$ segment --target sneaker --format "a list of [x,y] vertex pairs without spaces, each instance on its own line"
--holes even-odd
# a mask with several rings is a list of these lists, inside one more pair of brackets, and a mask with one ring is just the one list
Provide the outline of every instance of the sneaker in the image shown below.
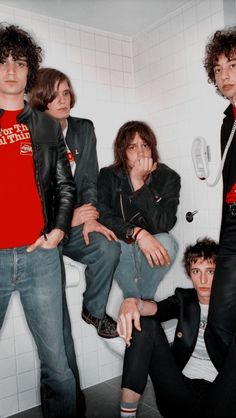
[[81,315],[84,321],[89,324],[92,324],[97,330],[98,335],[104,338],[114,338],[118,337],[118,334],[116,329],[117,325],[116,321],[113,320],[109,315],[105,314],[103,318],[101,319],[95,317],[88,311],[84,305],[83,306],[82,313]]

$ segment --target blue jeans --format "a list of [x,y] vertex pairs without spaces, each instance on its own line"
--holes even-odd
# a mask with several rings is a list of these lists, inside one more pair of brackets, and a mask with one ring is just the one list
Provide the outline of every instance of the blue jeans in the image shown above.
[[99,233],[94,232],[89,234],[90,244],[86,245],[82,236],[83,224],[72,228],[71,227],[69,240],[63,248],[63,254],[74,260],[82,263],[87,266],[85,271],[86,285],[86,289],[83,295],[84,299],[84,304],[89,312],[94,316],[101,319],[105,314],[107,302],[113,278],[114,272],[119,261],[120,251],[120,244],[114,241],[109,241],[106,237]]
[[63,338],[62,297],[61,267],[58,249],[46,249],[38,248],[31,253],[26,253],[26,247],[21,247],[17,248],[0,250],[0,327],[2,326],[10,298],[13,291],[18,291],[27,322],[36,344],[41,365],[41,399],[44,418],[51,418],[76,417],[76,399],[75,380],[73,374],[68,365]]
[[121,252],[120,261],[114,274],[114,277],[123,292],[124,298],[134,297],[136,298],[153,299],[158,286],[161,281],[170,268],[174,261],[178,250],[178,244],[172,235],[167,233],[162,233],[154,235],[154,237],[161,242],[168,252],[171,259],[171,265],[162,267],[156,266],[152,268],[148,263],[145,256],[143,254],[136,243],[128,244],[121,240]]

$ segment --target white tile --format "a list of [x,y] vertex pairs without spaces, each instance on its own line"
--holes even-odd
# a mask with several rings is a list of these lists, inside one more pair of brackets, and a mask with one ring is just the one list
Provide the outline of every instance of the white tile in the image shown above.
[[25,410],[31,408],[32,408],[38,405],[38,395],[37,397],[38,391],[37,393],[36,389],[32,389],[21,393],[19,393],[19,409],[21,410]]
[[11,338],[7,339],[3,339],[5,340],[0,339],[0,359],[2,359],[15,356],[14,338]]
[[132,57],[132,43],[131,41],[127,42],[128,41],[122,41],[122,55],[126,57]]
[[123,57],[123,70],[126,72],[133,73],[133,62],[131,58],[127,57]]
[[80,35],[81,41],[81,45],[83,48],[94,49],[95,49],[95,38],[94,33],[90,32],[81,31],[81,37]]
[[183,22],[184,28],[190,27],[191,26],[195,24],[196,24],[197,19],[196,14],[196,10],[194,5],[188,8],[184,9],[183,14]]
[[101,35],[95,34],[95,47],[97,51],[100,51],[108,53],[109,51],[109,42],[107,37]]
[[[50,18],[49,21],[49,27],[50,39],[54,41],[60,42],[64,42],[65,40],[65,27],[63,22],[60,22],[60,24],[57,20]],[[56,23],[57,22],[59,23]]]
[[29,329],[25,318],[24,316],[13,317],[14,331],[14,335],[18,335],[27,334],[29,333]]
[[132,73],[123,72],[125,73],[123,73],[124,81],[124,86],[130,88],[134,88],[134,77]]
[[105,85],[101,85],[97,87],[97,99],[103,101],[107,101],[108,103],[111,99],[111,88],[109,86]]
[[10,357],[8,358],[7,358],[0,360],[0,380],[9,377],[14,376],[16,373],[16,366],[15,357]]
[[157,27],[155,28],[150,31],[149,30],[148,37],[148,47],[151,48],[159,43],[159,28]]
[[66,58],[66,50],[67,52],[66,44],[63,42],[58,42],[54,41],[53,46],[53,48],[51,50],[52,54],[52,58],[62,57],[63,60],[65,56]]
[[105,68],[97,68],[97,82],[103,84],[110,84],[110,73],[109,69]]
[[85,387],[88,387],[93,385],[99,382],[100,381],[99,376],[99,370],[98,357],[97,352],[92,352],[94,353],[85,354],[84,357],[84,366],[86,371],[85,382]]
[[109,49],[110,53],[118,55],[122,55],[122,41],[120,40],[110,38],[109,41]]
[[124,88],[122,87],[112,87],[112,94],[111,92],[112,96],[112,101],[117,102],[124,102]]
[[210,8],[211,10],[210,4],[210,0],[202,0],[197,3],[196,8],[197,19],[200,20],[204,19],[210,15]]
[[23,392],[30,390],[35,387],[35,374],[34,370],[31,370],[31,371],[19,374],[17,377],[17,379],[18,389],[20,393]]
[[67,58],[73,62],[80,63],[81,61],[81,51],[80,47],[72,45],[67,45]]
[[106,363],[108,364],[100,365],[99,369],[100,379],[101,383],[102,382],[110,379],[113,378],[113,374],[112,363]]
[[17,383],[16,376],[11,376],[13,377],[10,377],[3,379],[0,380],[0,399],[2,399],[8,397],[17,393]]
[[38,17],[37,15],[33,14],[32,17],[32,25],[34,29],[34,31],[37,35],[37,39],[48,39],[49,37],[49,25],[48,18]]
[[22,354],[17,356],[16,359],[17,369],[17,373],[20,374],[34,369],[34,356],[33,352],[29,352],[29,353]]
[[82,63],[85,65],[95,66],[96,64],[96,60],[95,51],[93,50],[91,50],[83,48],[81,49]]
[[124,85],[124,81],[123,72],[121,71],[111,70],[110,75],[111,73],[111,85],[116,86],[122,86]]
[[65,40],[68,44],[73,45],[80,46],[80,31],[77,29],[70,27],[65,26]]
[[110,68],[116,70],[118,70],[122,71],[123,69],[123,63],[122,56],[114,55],[115,54],[110,54]]
[[13,318],[11,317],[5,319],[2,327],[0,333],[0,337],[1,339],[5,339],[13,337],[14,335]]
[[33,343],[31,335],[29,333],[27,334],[19,335],[15,337],[15,345],[16,355],[18,355],[29,352],[33,350]]
[[98,67],[110,68],[109,67],[109,54],[104,52],[96,51],[96,63]]
[[3,418],[3,417],[7,417],[16,414],[18,411],[19,413],[18,396],[16,395],[8,397],[0,400],[0,416]]

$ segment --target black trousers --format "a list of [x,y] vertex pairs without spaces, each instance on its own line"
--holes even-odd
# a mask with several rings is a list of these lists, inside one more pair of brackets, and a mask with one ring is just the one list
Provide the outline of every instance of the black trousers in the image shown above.
[[160,412],[164,417],[173,418],[171,417],[220,418],[235,418],[236,414],[236,368],[232,367],[232,361],[235,361],[235,344],[230,349],[228,355],[221,372],[212,384],[206,380],[194,379],[189,379],[185,377],[177,366],[173,355],[165,334],[161,325],[156,318],[152,317],[141,318],[142,332],[134,330],[131,345],[125,352],[122,382],[122,387],[130,389],[142,395],[146,384],[149,373],[154,387],[157,405]]
[[[223,230],[221,233],[220,247],[217,259],[216,268],[212,287],[207,326],[205,333],[206,346],[210,356],[215,366],[219,370],[221,370],[230,345],[232,340],[232,338],[236,331],[236,217],[232,217],[229,213],[225,217]],[[236,357],[235,359],[235,368],[236,366]]]

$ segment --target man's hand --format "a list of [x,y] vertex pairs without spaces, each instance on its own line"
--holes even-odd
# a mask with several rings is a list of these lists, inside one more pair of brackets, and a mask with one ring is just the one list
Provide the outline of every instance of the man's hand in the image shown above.
[[148,262],[151,267],[157,266],[161,266],[170,265],[171,263],[170,257],[167,250],[165,248],[162,244],[147,231],[145,230],[144,230],[140,232],[138,236],[137,243],[139,247],[145,256]]
[[118,241],[117,237],[116,236],[112,231],[101,224],[95,220],[89,220],[85,222],[83,228],[83,237],[86,244],[87,245],[89,245],[90,242],[89,237],[89,233],[93,232],[97,232],[100,233],[106,237],[109,241],[114,240],[114,241]]
[[56,248],[63,238],[64,237],[64,233],[62,230],[55,228],[57,229],[53,229],[50,233],[46,234],[46,237],[42,236],[41,236],[31,245],[27,248],[27,252],[31,252],[35,250],[37,247],[41,247],[47,249],[49,249]]
[[95,207],[90,203],[89,204],[85,204],[79,207],[74,209],[71,225],[71,227],[78,226],[90,220],[95,220],[99,218],[99,213]]
[[141,332],[140,319],[140,312],[138,306],[140,299],[136,298],[127,298],[121,304],[118,316],[117,325],[117,331],[120,337],[122,337],[127,345],[128,346],[130,346],[132,337],[133,323],[134,320],[134,325],[137,330]]
[[130,178],[135,191],[142,187],[146,179],[150,173],[156,169],[157,165],[157,162],[153,163],[153,161],[151,157],[142,157],[138,159],[137,159],[135,163],[133,168],[130,171]]
[[132,337],[133,325],[139,331],[141,331],[140,316],[151,316],[156,314],[158,307],[156,302],[151,300],[143,300],[136,298],[127,298],[121,304],[118,316],[117,323],[117,331],[119,336],[123,338],[128,347],[130,346]]

